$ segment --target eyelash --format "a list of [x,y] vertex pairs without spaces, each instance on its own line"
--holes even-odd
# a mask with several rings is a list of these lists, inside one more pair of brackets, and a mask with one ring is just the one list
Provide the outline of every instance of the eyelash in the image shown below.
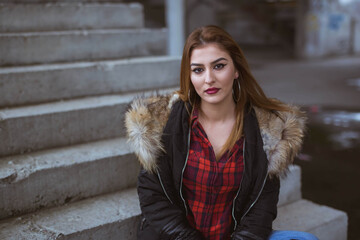
[[[215,70],[220,70],[226,66],[226,64],[225,64],[219,63],[221,64],[216,64],[214,67]],[[193,71],[192,72],[199,74],[200,73],[203,71],[203,68],[195,68],[191,70]]]

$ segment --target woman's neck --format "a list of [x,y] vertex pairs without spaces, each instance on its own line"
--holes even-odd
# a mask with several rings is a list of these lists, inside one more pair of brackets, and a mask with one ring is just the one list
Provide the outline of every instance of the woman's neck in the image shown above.
[[200,110],[199,114],[200,118],[210,123],[223,122],[236,118],[235,109],[235,105],[234,101],[230,101],[228,104],[227,102],[220,104],[215,104],[207,103],[202,101],[200,104]]

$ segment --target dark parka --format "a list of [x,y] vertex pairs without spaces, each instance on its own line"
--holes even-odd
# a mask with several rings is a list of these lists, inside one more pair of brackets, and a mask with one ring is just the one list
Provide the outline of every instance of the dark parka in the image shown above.
[[[126,115],[126,124],[129,140],[142,165],[138,180],[138,192],[142,214],[138,235],[138,239],[145,240],[150,239],[203,239],[200,233],[191,227],[187,222],[186,215],[188,210],[181,192],[183,172],[186,164],[189,144],[189,115],[190,105],[186,108],[185,104],[175,95],[154,97],[135,100]],[[291,112],[281,113],[273,113],[256,108],[248,108],[244,117],[244,133],[245,137],[244,154],[245,167],[242,181],[238,193],[233,202],[234,231],[231,238],[244,240],[249,239],[267,239],[272,230],[272,222],[276,216],[280,183],[279,176],[284,173],[300,148],[304,130],[305,120],[299,110],[295,106]]]

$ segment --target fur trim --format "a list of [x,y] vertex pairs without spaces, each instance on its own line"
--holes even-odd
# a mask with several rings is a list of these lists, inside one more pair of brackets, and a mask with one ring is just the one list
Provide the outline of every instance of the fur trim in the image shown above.
[[[165,96],[157,96],[144,99],[139,98],[134,100],[125,117],[125,122],[128,136],[128,140],[144,169],[151,172],[157,169],[156,159],[164,149],[161,143],[161,136],[173,105],[180,97],[176,94]],[[258,121],[263,142],[263,148],[269,161],[268,170],[269,175],[280,175],[285,174],[288,167],[293,161],[294,158],[300,150],[305,129],[306,118],[299,108],[294,106],[290,106],[291,112],[281,112],[277,114],[255,107],[254,108]]]
[[128,140],[143,167],[147,171],[152,172],[156,170],[156,159],[164,149],[161,140],[162,133],[171,110],[172,106],[179,97],[176,93],[171,96],[156,96],[145,99],[139,98],[134,100],[125,116],[125,125],[127,130]]
[[300,111],[298,107],[290,106],[291,110],[290,112],[279,112],[278,115],[262,109],[254,107],[258,121],[263,142],[263,148],[269,161],[268,170],[269,175],[278,175],[285,174],[289,165],[293,162],[294,158],[300,151],[305,131],[306,118],[303,112]]

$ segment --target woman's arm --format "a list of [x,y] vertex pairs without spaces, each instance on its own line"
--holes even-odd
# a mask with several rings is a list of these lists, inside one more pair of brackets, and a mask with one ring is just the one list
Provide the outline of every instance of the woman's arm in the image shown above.
[[262,192],[254,206],[250,210],[244,217],[232,235],[232,240],[266,240],[270,234],[272,230],[272,221],[276,218],[277,212],[277,205],[279,194],[280,184],[280,180],[276,175],[270,178],[268,177]]
[[170,201],[165,194],[163,189],[160,183],[159,178],[156,174],[149,173],[145,170],[141,170],[138,179],[138,192],[142,213],[152,228],[160,234],[160,239],[173,239],[180,240],[184,239],[194,240],[198,240],[202,239],[201,233],[191,227],[188,223],[184,213],[179,207],[171,202]]

